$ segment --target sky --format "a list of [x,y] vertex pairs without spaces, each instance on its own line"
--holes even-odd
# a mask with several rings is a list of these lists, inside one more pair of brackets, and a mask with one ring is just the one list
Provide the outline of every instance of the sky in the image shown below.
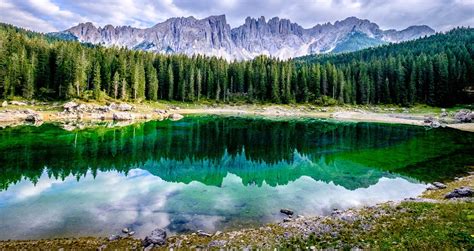
[[98,26],[110,24],[117,26],[129,25],[134,27],[145,28],[172,17],[184,17],[193,16],[197,18],[204,18],[211,15],[226,15],[227,21],[233,28],[242,24],[247,16],[256,17],[264,16],[268,19],[276,16],[289,19],[306,28],[322,23],[333,22],[352,16],[364,19],[368,19],[378,24],[383,29],[403,29],[411,25],[417,25],[426,24],[438,31],[445,31],[458,26],[474,26],[474,0],[95,0],[91,1],[83,0],[0,0],[0,22],[12,24],[35,31],[48,32],[63,30],[83,22],[91,22]]

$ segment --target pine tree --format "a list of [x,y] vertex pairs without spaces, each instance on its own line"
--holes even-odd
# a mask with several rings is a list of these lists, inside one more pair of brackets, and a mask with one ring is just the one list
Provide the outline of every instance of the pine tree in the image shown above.
[[78,56],[77,57],[75,67],[74,81],[75,91],[75,95],[79,98],[86,87],[86,80],[87,76],[86,75],[86,71],[88,63],[84,51],[80,51]]
[[202,89],[202,82],[201,69],[198,69],[197,72],[196,80],[197,92],[197,101],[199,102],[201,97]]
[[189,74],[187,93],[188,91],[188,98],[186,98],[190,101],[194,101],[195,97],[195,91],[194,82],[195,78],[194,71],[194,67],[191,67]]
[[417,69],[415,63],[413,63],[411,69],[410,78],[409,83],[407,87],[407,95],[408,93],[407,105],[413,105],[415,102],[416,93],[417,77]]
[[120,81],[120,75],[118,71],[117,70],[114,74],[113,81],[113,95],[114,99],[117,99],[118,98],[118,94]]
[[25,62],[26,71],[25,82],[23,88],[23,94],[22,96],[27,99],[32,99],[34,95],[35,85],[34,87],[35,79],[35,74],[36,60],[36,56],[34,53],[31,57],[31,58],[30,62]]
[[125,78],[123,78],[121,84],[121,99],[124,100],[128,100],[127,86],[127,82]]
[[340,103],[344,103],[344,99],[345,83],[345,77],[343,72],[342,71],[338,71],[337,73],[338,85],[338,91],[339,89],[338,96],[338,100]]
[[159,84],[156,70],[155,69],[151,63],[149,64],[148,64],[146,73],[147,75],[146,80],[146,84],[147,96],[146,94],[147,99],[154,101],[158,100],[158,88]]
[[321,86],[322,94],[325,96],[329,95],[328,94],[328,82],[326,70],[326,67],[321,67]]
[[99,98],[100,100],[101,84],[100,66],[97,62],[94,67],[93,79],[92,84],[93,82],[93,90],[94,98],[98,100]]
[[271,89],[272,91],[272,102],[276,103],[280,103],[280,96],[279,89],[280,91],[279,82],[279,76],[276,64],[271,67],[272,85]]
[[173,93],[174,87],[174,78],[173,69],[171,64],[172,63],[168,64],[168,71],[167,69],[168,75],[167,81],[168,85],[168,100],[173,100],[174,96],[174,91]]

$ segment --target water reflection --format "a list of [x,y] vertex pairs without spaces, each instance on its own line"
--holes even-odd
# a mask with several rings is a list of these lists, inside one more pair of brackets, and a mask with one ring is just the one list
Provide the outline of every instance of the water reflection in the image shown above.
[[220,187],[207,186],[199,182],[181,183],[169,183],[141,169],[131,169],[127,176],[116,172],[99,172],[95,178],[89,173],[78,184],[74,176],[67,177],[63,180],[50,179],[46,172],[41,175],[36,186],[27,181],[20,182],[7,191],[0,194],[0,208],[2,220],[2,239],[40,238],[78,236],[104,236],[119,231],[124,227],[132,227],[142,237],[157,227],[163,227],[173,232],[180,232],[201,229],[208,231],[236,227],[240,225],[262,223],[281,219],[278,210],[283,205],[295,208],[299,214],[324,214],[335,208],[344,208],[369,204],[398,199],[402,196],[416,196],[424,189],[424,185],[410,182],[401,178],[382,178],[367,188],[348,190],[331,182],[326,183],[304,176],[284,186],[273,187],[264,182],[259,186],[243,186],[241,178],[234,174],[229,174],[224,178]]
[[275,121],[253,118],[226,118],[210,116],[185,118],[179,122],[155,121],[118,128],[101,127],[77,131],[67,131],[54,124],[45,124],[39,127],[14,127],[0,130],[0,217],[1,239],[43,238],[84,235],[102,236],[119,231],[122,227],[132,227],[140,237],[156,227],[164,227],[173,232],[183,232],[200,229],[209,231],[258,224],[278,219],[280,207],[292,207],[299,214],[323,214],[335,207],[340,208],[371,204],[418,195],[426,186],[422,183],[450,178],[464,171],[465,166],[474,163],[474,135],[451,130],[427,130],[418,127],[361,123],[344,123],[314,120],[295,120]]

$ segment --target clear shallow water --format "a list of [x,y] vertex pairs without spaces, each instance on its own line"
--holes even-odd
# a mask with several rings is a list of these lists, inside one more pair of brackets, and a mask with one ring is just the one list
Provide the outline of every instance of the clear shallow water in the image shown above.
[[286,207],[294,209],[298,214],[311,215],[328,214],[332,209],[366,205],[416,196],[424,190],[427,182],[451,178],[464,172],[464,165],[473,164],[473,134],[450,130],[427,130],[419,127],[362,123],[348,123],[321,121],[312,119],[276,121],[254,118],[200,116],[186,118],[177,122],[151,122],[119,128],[100,128],[68,132],[56,125],[46,124],[38,128],[26,126],[0,130],[0,239],[26,239],[77,236],[107,236],[125,227],[132,227],[141,237],[157,227],[165,227],[171,232],[185,232],[200,229],[211,231],[256,225],[281,219],[279,208]]

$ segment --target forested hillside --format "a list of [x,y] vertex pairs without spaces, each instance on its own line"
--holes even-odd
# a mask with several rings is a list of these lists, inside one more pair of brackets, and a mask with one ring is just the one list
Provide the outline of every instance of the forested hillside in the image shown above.
[[205,99],[226,102],[240,100],[251,102],[297,103],[310,102],[320,103],[331,102],[366,104],[392,104],[409,105],[420,103],[447,107],[456,103],[470,102],[464,90],[474,84],[474,29],[461,28],[414,41],[374,48],[352,53],[327,56],[310,56],[293,60],[283,61],[262,56],[250,61],[229,62],[215,57],[171,55],[161,55],[140,51],[134,51],[121,48],[107,48],[53,39],[38,33],[30,32],[8,25],[0,25],[0,100],[20,96],[27,99],[44,99],[49,100],[79,98],[103,99],[107,97],[128,101],[156,100],[198,101]]

